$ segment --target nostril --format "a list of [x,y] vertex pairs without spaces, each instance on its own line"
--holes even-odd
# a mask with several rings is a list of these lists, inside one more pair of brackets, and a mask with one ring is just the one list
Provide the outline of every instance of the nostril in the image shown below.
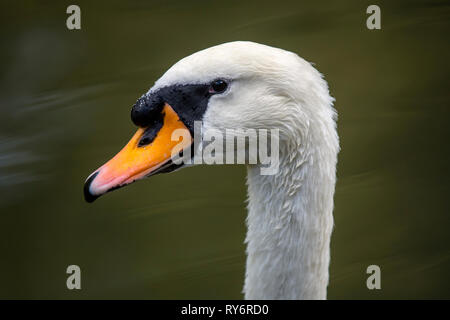
[[149,125],[157,115],[161,113],[164,105],[164,102],[161,97],[157,95],[153,95],[149,96],[148,95],[144,95],[138,99],[134,106],[132,107],[131,114],[131,118],[134,124],[140,127],[145,127]]
[[152,121],[147,128],[146,128],[144,133],[138,144],[138,147],[143,147],[153,142],[163,125],[164,121],[164,113],[160,113],[152,119]]

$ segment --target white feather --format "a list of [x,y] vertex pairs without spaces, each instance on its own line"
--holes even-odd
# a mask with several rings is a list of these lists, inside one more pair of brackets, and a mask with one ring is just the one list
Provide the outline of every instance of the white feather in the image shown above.
[[280,130],[280,169],[276,175],[268,176],[260,175],[259,165],[248,166],[248,207],[247,260],[244,290],[246,299],[325,299],[328,280],[328,270],[330,258],[330,239],[333,226],[333,198],[336,176],[335,172],[339,143],[336,128],[336,114],[327,84],[318,71],[308,62],[291,52],[251,42],[230,42],[200,51],[179,61],[164,74],[150,91],[173,84],[206,83],[217,78],[229,79],[231,83],[227,93],[211,97],[203,122],[205,129],[245,128],[276,128]]

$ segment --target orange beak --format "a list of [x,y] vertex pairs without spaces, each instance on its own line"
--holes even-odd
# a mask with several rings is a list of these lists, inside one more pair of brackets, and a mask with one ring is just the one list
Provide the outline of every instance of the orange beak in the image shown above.
[[163,117],[163,122],[162,126],[159,130],[151,143],[141,146],[139,144],[147,130],[153,128],[140,128],[134,135],[125,147],[114,157],[88,177],[85,183],[84,190],[85,198],[87,202],[92,202],[97,198],[103,194],[126,185],[155,173],[166,165],[170,165],[172,156],[179,153],[192,144],[193,140],[192,135],[188,133],[189,139],[183,139],[186,135],[175,141],[172,138],[172,134],[175,130],[180,129],[189,131],[169,104],[165,104],[162,111]]

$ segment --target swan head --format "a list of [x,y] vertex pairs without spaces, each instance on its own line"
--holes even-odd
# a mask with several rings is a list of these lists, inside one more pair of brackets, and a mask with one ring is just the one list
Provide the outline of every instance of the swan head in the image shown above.
[[[219,45],[195,53],[182,59],[171,67],[154,85],[148,92],[138,99],[131,112],[131,119],[139,128],[128,144],[112,159],[89,176],[84,187],[85,199],[90,203],[103,194],[153,174],[172,171],[182,166],[173,163],[173,155],[185,152],[194,145],[196,123],[201,123],[202,130],[224,130],[276,129],[279,134],[280,144],[297,147],[308,142],[311,127],[324,127],[332,136],[335,129],[335,114],[327,85],[318,71],[309,63],[292,52],[252,42],[237,41]],[[181,132],[175,140],[173,135],[175,131]]]

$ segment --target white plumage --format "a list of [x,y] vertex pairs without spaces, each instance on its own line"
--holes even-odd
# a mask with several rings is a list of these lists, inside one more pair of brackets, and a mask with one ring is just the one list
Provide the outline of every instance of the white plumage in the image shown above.
[[188,83],[206,83],[217,78],[229,79],[231,83],[226,93],[211,98],[203,120],[204,129],[256,128],[276,128],[280,130],[280,168],[276,175],[260,175],[259,165],[248,166],[248,207],[247,260],[244,290],[246,299],[325,299],[328,280],[328,270],[330,258],[330,239],[333,226],[333,198],[336,176],[335,172],[339,145],[336,129],[336,114],[327,84],[318,71],[308,62],[291,52],[251,42],[232,42],[205,49],[183,59],[170,68],[155,84],[151,91],[168,85]]

